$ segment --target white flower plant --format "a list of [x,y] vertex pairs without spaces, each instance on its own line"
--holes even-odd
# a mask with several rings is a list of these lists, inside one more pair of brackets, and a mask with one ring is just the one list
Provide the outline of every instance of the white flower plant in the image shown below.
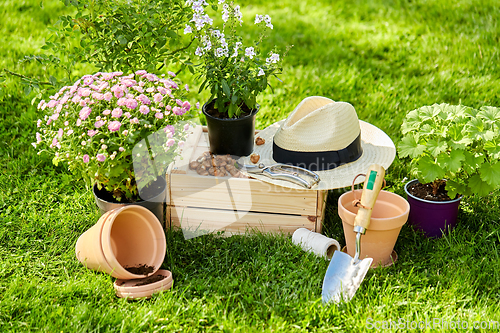
[[210,5],[204,0],[188,0],[186,4],[191,6],[193,10],[193,19],[185,26],[184,33],[192,36],[197,44],[195,54],[201,58],[202,64],[201,76],[204,80],[200,87],[200,92],[206,89],[210,89],[211,95],[209,102],[216,98],[215,107],[219,113],[227,115],[227,118],[236,118],[240,117],[246,105],[246,112],[255,108],[257,95],[269,86],[268,76],[276,76],[282,72],[282,59],[276,49],[266,54],[262,54],[259,46],[265,37],[266,32],[274,28],[269,15],[256,15],[254,24],[259,26],[262,30],[258,41],[251,45],[244,45],[242,38],[236,34],[236,29],[242,26],[243,21],[240,6],[233,3],[227,3],[223,0],[219,0],[217,4],[222,5],[222,28],[213,27],[213,20],[206,12],[206,8]]
[[[99,190],[103,189],[112,194],[116,202],[132,202],[140,200],[138,186],[145,188],[150,185],[160,176],[182,147],[190,126],[189,119],[191,106],[190,102],[182,99],[189,87],[181,87],[174,80],[175,73],[169,72],[160,76],[141,70],[126,76],[122,72],[100,73],[86,75],[72,85],[63,87],[47,101],[41,100],[38,105],[38,109],[42,116],[37,123],[36,141],[32,144],[39,150],[38,154],[46,152],[53,156],[53,164],[65,163],[70,171],[84,179],[87,185],[92,186],[96,183]],[[141,141],[147,144],[147,149],[136,149],[142,146]],[[140,168],[141,178],[136,174]],[[153,167],[148,167],[154,161]]]

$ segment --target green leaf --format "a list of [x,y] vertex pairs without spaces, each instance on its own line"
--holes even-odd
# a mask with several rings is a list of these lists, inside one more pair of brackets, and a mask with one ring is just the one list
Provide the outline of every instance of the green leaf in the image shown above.
[[445,188],[448,193],[448,196],[452,199],[454,199],[457,195],[467,195],[467,186],[464,184],[451,180],[447,180],[446,182],[446,186]]
[[465,159],[464,168],[466,172],[470,173],[474,173],[479,166],[483,164],[484,160],[484,156],[482,155],[475,156],[475,154],[471,152],[467,151],[464,151]]
[[487,120],[491,123],[493,123],[500,119],[500,111],[498,108],[490,106],[483,106],[478,113],[478,116]]
[[445,175],[445,171],[428,156],[424,156],[423,158],[419,160],[417,166],[420,172],[419,176],[425,183],[432,182],[438,179],[442,179]]
[[224,78],[221,83],[222,84],[223,92],[227,95],[225,96],[230,97],[231,93],[230,95],[230,89],[228,85],[226,80]]
[[441,138],[439,138],[436,140],[432,139],[427,142],[427,150],[435,157],[436,157],[441,153],[447,150],[448,146],[445,140]]
[[398,148],[400,157],[405,157],[409,156],[412,158],[416,158],[422,154],[425,150],[426,147],[424,145],[418,144],[417,140],[419,135],[412,133],[403,138],[399,144],[398,143]]
[[497,160],[500,159],[500,144],[499,144],[495,141],[488,141],[484,143],[484,148],[490,156]]
[[480,167],[479,172],[481,179],[486,182],[491,186],[495,188],[499,186],[500,184],[500,162],[498,162],[494,164],[490,164],[486,163],[484,164]]
[[128,42],[127,38],[125,36],[121,35],[120,34],[117,38],[118,41],[122,46],[127,44]]
[[478,174],[474,175],[475,176],[470,177],[468,182],[468,186],[471,190],[471,192],[476,194],[480,196],[485,196],[489,195],[490,192],[494,190],[494,188],[484,181],[481,178]]
[[441,111],[441,108],[440,110],[439,105],[433,105],[431,106],[425,106],[419,109],[418,108],[419,114],[419,116],[424,123],[427,120],[432,119],[438,115]]
[[437,163],[444,169],[446,169],[453,173],[457,173],[461,168],[462,167],[462,163],[465,159],[465,156],[463,152],[459,150],[452,150],[449,154],[445,153],[441,153],[437,158]]

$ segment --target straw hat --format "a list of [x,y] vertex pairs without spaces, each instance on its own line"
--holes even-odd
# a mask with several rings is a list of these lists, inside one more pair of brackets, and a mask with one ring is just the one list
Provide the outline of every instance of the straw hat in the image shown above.
[[[380,129],[366,122],[358,120],[355,109],[351,104],[343,102],[336,102],[325,97],[313,96],[304,99],[299,104],[290,114],[287,119],[278,122],[259,132],[257,136],[265,140],[265,144],[261,145],[254,144],[254,153],[261,155],[258,163],[263,163],[267,166],[278,163],[300,166],[315,172],[320,176],[321,182],[311,190],[323,190],[347,187],[351,185],[353,180],[357,174],[365,173],[371,164],[378,164],[387,169],[395,158],[395,146],[391,139]],[[261,174],[247,173],[252,177],[270,183],[290,188],[306,189],[302,186],[286,181],[273,179]],[[243,158],[244,164],[252,164],[248,156]],[[360,176],[355,183],[365,181]]]

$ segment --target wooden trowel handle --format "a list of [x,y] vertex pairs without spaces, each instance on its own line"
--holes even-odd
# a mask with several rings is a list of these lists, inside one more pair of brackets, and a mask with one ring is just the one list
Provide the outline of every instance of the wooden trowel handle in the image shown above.
[[370,166],[367,172],[361,197],[361,205],[355,218],[354,223],[354,227],[358,226],[367,229],[370,223],[372,209],[381,190],[385,175],[385,171],[383,167],[376,164]]

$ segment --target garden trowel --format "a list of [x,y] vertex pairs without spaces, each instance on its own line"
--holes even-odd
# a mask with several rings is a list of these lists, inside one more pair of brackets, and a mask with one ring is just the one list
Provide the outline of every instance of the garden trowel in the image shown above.
[[331,260],[324,278],[322,292],[322,299],[324,303],[331,302],[338,303],[342,301],[348,302],[354,295],[362,282],[372,263],[373,259],[369,258],[359,259],[361,250],[360,239],[370,224],[372,210],[382,186],[385,174],[385,170],[381,165],[371,165],[367,173],[360,202],[353,202],[359,209],[354,221],[354,232],[357,233],[355,242],[356,246],[354,259],[346,253],[339,251],[335,251]]

